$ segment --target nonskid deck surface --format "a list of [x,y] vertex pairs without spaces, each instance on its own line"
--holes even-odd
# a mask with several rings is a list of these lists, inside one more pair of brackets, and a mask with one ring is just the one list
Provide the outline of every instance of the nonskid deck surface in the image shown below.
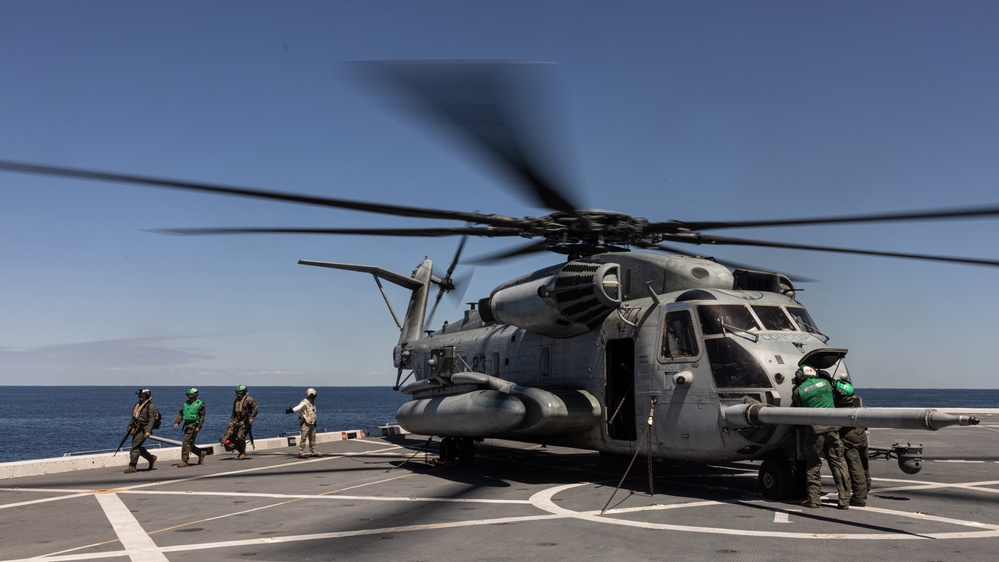
[[[769,502],[757,492],[757,462],[717,468],[653,462],[651,495],[648,463],[639,456],[620,490],[615,490],[631,460],[575,450],[488,440],[480,445],[475,465],[450,468],[429,463],[438,441],[416,436],[358,439],[320,444],[321,458],[297,459],[293,448],[253,453],[243,462],[226,455],[208,459],[204,465],[181,468],[167,462],[131,475],[109,468],[0,480],[0,560],[39,558],[45,560],[341,560],[367,558],[402,560],[508,560],[524,558],[606,560],[619,556],[642,560],[782,559],[793,556],[812,556],[828,547],[836,556],[917,560],[990,560],[999,549],[999,419],[989,415],[978,428],[949,428],[933,433],[873,429],[870,444],[879,448],[909,442],[926,447],[923,471],[906,476],[893,461],[872,460],[873,489],[866,508],[835,509],[835,498],[828,498],[821,509],[804,509],[795,502]],[[835,491],[826,477],[825,492]]]

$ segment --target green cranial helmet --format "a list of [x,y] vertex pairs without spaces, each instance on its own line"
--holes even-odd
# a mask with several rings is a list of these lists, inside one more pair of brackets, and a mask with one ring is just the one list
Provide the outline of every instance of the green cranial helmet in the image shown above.
[[246,391],[246,386],[244,385],[238,385],[235,390],[238,393],[245,393]]
[[855,394],[855,390],[850,382],[840,380],[835,385],[835,390],[845,396],[851,396]]
[[188,397],[195,398],[198,396],[199,392],[197,388],[193,387],[192,387],[185,392]]

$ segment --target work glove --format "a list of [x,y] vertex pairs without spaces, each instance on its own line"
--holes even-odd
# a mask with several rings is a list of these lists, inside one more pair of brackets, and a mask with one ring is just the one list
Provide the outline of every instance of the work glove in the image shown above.
[[294,412],[293,408],[288,408],[285,410],[285,414],[290,414],[294,413]]

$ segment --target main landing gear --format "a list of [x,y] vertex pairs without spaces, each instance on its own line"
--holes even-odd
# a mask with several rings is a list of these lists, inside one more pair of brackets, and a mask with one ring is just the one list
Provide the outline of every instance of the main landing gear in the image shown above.
[[439,462],[451,466],[460,466],[469,465],[474,462],[475,452],[476,447],[474,439],[470,438],[445,437],[441,441],[439,448]]
[[763,461],[759,469],[758,477],[759,487],[763,495],[769,500],[785,500],[795,497],[804,497],[805,487],[805,470],[803,462],[793,462],[781,456],[771,456]]

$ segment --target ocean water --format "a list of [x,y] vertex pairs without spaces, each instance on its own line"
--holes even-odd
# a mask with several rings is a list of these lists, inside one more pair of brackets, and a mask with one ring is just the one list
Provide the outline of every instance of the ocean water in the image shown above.
[[[114,449],[122,437],[136,399],[136,387],[104,386],[0,386],[0,462],[58,457],[64,454]],[[317,387],[318,428],[332,431],[361,429],[374,432],[378,426],[394,422],[397,408],[410,398],[387,387]],[[859,389],[866,407],[999,408],[999,389],[974,390],[914,389]],[[297,415],[284,415],[285,408],[297,405],[304,396],[304,387],[249,387],[249,393],[258,403],[260,411],[253,427],[255,437],[262,438],[298,433]],[[206,404],[206,421],[198,442],[212,442],[221,437],[227,425],[235,396],[233,387],[199,387],[200,397]],[[186,387],[152,387],[153,401],[163,416],[163,424],[157,435],[178,440],[183,436],[171,426],[185,398]]]
[[[115,449],[123,436],[136,400],[136,387],[106,386],[1,386],[0,391],[0,462],[58,457],[64,454]],[[366,431],[376,430],[378,426],[394,422],[398,407],[410,398],[388,387],[317,387],[318,429],[332,431],[362,429]],[[297,405],[305,396],[305,387],[248,387],[249,395],[257,401],[260,410],[253,426],[254,438],[274,437],[284,434],[298,434],[298,414],[286,415],[284,409]],[[199,387],[199,397],[206,405],[206,421],[197,441],[207,443],[217,441],[227,428],[235,395],[234,386],[220,387]],[[182,431],[173,429],[173,422],[185,398],[186,387],[154,387],[151,398],[163,417],[161,428],[154,434],[167,438],[182,440]],[[127,441],[122,451],[127,455],[129,446]]]

